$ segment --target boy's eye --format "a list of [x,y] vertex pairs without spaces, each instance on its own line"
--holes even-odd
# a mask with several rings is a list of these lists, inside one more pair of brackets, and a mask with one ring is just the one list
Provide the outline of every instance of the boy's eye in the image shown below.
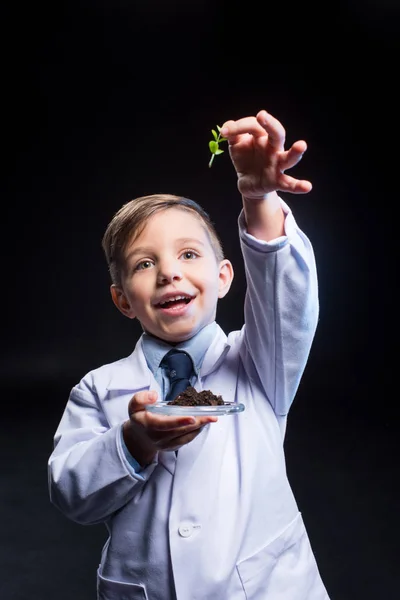
[[135,270],[143,270],[151,268],[153,264],[152,261],[148,260],[144,260],[136,265]]
[[198,254],[195,252],[191,250],[186,250],[182,255],[182,257],[186,260],[192,260],[198,257]]

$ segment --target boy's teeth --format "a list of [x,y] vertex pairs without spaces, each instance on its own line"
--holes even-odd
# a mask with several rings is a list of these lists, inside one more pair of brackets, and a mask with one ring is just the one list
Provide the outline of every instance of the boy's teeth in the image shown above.
[[184,296],[175,296],[177,297],[172,297],[167,300],[160,303],[160,305],[162,305],[166,304],[170,302],[181,300],[184,300],[188,297]]

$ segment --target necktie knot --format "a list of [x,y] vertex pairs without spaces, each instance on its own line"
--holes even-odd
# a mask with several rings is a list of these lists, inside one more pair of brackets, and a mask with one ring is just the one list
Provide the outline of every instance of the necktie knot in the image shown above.
[[190,378],[193,373],[193,365],[192,360],[186,352],[173,349],[165,355],[161,362],[161,366],[165,368],[170,381],[170,389],[166,398],[167,401],[172,400],[181,393],[188,387],[191,385]]

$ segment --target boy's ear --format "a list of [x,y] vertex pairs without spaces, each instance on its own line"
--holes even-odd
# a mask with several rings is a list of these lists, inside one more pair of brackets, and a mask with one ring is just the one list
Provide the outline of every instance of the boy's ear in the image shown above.
[[110,287],[111,296],[114,304],[123,315],[131,319],[134,319],[136,315],[133,312],[127,297],[126,296],[123,291],[118,285],[112,284]]
[[229,260],[225,259],[219,264],[219,283],[218,298],[223,298],[228,292],[231,286],[234,276],[233,266]]

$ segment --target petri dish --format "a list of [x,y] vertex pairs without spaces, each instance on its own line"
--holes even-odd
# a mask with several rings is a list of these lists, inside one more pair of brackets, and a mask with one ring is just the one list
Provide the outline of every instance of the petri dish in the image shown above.
[[231,403],[227,402],[222,405],[208,406],[188,406],[170,405],[165,402],[150,404],[145,406],[146,410],[152,413],[168,416],[221,416],[238,414],[245,410],[244,404],[240,403]]

